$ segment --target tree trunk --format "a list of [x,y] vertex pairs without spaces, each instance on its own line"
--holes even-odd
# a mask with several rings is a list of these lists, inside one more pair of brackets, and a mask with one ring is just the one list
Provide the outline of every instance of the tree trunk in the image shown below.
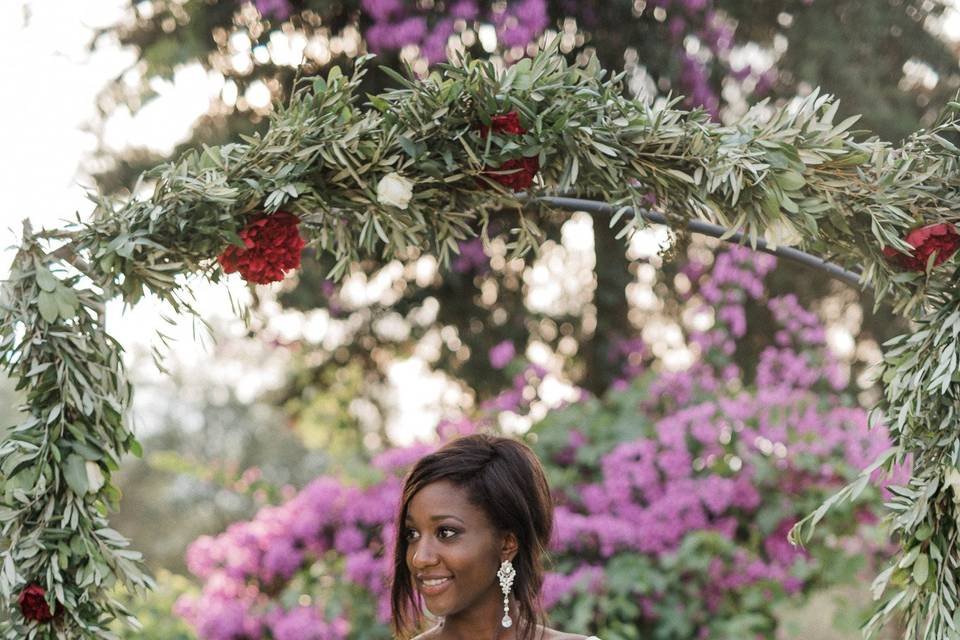
[[609,229],[609,217],[599,214],[593,214],[594,246],[596,261],[595,271],[597,286],[594,296],[594,305],[596,309],[596,328],[592,337],[582,345],[586,366],[585,376],[582,385],[598,396],[602,395],[619,374],[619,363],[611,360],[611,349],[617,340],[629,337],[633,331],[628,319],[628,303],[626,297],[626,287],[632,279],[627,258],[624,240],[615,238],[617,229]]

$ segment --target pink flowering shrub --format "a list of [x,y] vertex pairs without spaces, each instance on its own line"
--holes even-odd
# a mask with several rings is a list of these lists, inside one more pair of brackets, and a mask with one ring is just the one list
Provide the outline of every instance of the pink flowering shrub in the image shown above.
[[[772,609],[781,599],[853,577],[882,548],[864,535],[879,511],[880,489],[870,487],[858,503],[832,512],[807,551],[794,548],[785,539],[790,527],[889,446],[883,428],[867,430],[866,414],[844,395],[845,379],[825,348],[823,327],[793,296],[768,298],[763,277],[775,266],[772,258],[736,248],[719,254],[711,269],[689,268],[704,304],[716,319],[708,331],[687,336],[701,350],[698,362],[686,371],[653,373],[651,352],[635,339],[617,344],[611,357],[622,364],[623,377],[603,399],[588,396],[555,410],[532,428],[530,441],[546,465],[557,503],[551,567],[542,596],[556,626],[603,637],[645,637],[682,640],[705,638],[773,638],[776,624]],[[390,637],[388,592],[394,515],[404,471],[433,444],[386,451],[371,461],[378,476],[364,487],[346,484],[333,477],[317,478],[285,504],[262,509],[252,521],[235,523],[219,536],[196,539],[188,551],[188,567],[204,583],[200,596],[183,596],[175,609],[204,640],[371,639]],[[513,385],[483,404],[480,418],[443,422],[438,429],[441,440],[491,427],[498,412],[525,413],[546,371],[512,361]],[[771,344],[762,350],[752,381],[734,364],[738,343],[747,333],[748,303],[769,309]],[[515,356],[506,344],[493,356],[505,367]]]
[[513,0],[508,3],[493,4],[489,6],[476,0],[455,0],[446,5],[446,12],[439,13],[425,9],[432,6],[394,0],[362,0],[361,6],[365,15],[373,22],[364,34],[371,50],[375,52],[400,49],[406,45],[416,44],[430,64],[447,60],[447,41],[455,32],[455,21],[470,21],[481,19],[487,21],[496,28],[499,41],[504,47],[523,46],[534,40],[546,29],[550,22],[546,0]]
[[391,541],[395,506],[400,496],[401,480],[396,470],[404,468],[428,450],[422,446],[404,450],[389,451],[373,461],[373,465],[385,473],[382,481],[365,488],[346,485],[331,477],[318,477],[284,505],[262,509],[252,521],[235,523],[218,537],[200,537],[188,548],[187,568],[205,583],[200,597],[183,596],[174,611],[189,622],[204,640],[238,640],[266,638],[277,640],[334,640],[357,636],[358,629],[363,629],[365,638],[390,638],[390,633],[374,631],[383,628],[389,613],[385,581],[390,569],[390,550],[384,540]]
[[[558,506],[554,552],[557,566],[544,585],[544,599],[559,626],[578,627],[588,609],[591,632],[674,639],[744,637],[773,639],[777,624],[771,610],[776,600],[853,577],[883,546],[871,543],[864,527],[875,521],[881,492],[876,488],[856,506],[832,513],[818,539],[808,550],[795,549],[786,539],[792,525],[856,475],[890,445],[883,428],[868,430],[866,413],[841,393],[847,382],[825,348],[825,332],[814,314],[803,308],[792,295],[767,299],[762,277],[775,265],[771,257],[736,248],[720,254],[698,291],[716,316],[713,328],[689,338],[701,348],[701,361],[688,370],[674,373],[640,373],[627,388],[553,412],[535,428],[538,452],[547,463]],[[747,304],[765,304],[773,321],[773,343],[762,350],[752,384],[744,385],[743,374],[731,358],[747,329]]]

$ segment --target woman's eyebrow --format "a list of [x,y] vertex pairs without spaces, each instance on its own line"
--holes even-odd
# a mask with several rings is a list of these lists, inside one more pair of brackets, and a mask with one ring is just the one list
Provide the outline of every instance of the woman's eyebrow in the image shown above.
[[456,516],[452,515],[445,514],[443,515],[436,515],[431,517],[431,520],[436,521],[445,519],[450,518],[458,521],[464,523],[462,519]]
[[[465,524],[463,520],[457,516],[446,514],[441,514],[439,515],[434,515],[429,519],[433,521],[437,521],[449,518],[453,519]],[[413,520],[409,515],[405,517],[405,522],[412,522]]]

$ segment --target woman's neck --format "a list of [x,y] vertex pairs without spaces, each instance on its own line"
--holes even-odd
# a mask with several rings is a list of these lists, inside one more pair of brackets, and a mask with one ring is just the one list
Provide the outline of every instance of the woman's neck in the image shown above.
[[441,631],[439,637],[445,640],[514,640],[517,619],[515,602],[510,602],[510,615],[515,624],[509,628],[502,628],[501,621],[503,614],[502,600],[496,601],[486,600],[456,614],[445,617],[440,625]]

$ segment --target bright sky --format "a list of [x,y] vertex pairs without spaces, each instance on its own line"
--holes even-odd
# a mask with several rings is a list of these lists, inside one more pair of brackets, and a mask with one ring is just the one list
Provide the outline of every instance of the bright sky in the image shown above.
[[0,4],[0,33],[8,59],[5,69],[5,85],[10,93],[0,102],[0,138],[4,141],[5,153],[0,154],[0,187],[7,200],[2,211],[4,227],[15,226],[19,234],[19,221],[25,217],[48,224],[78,208],[84,193],[75,183],[79,157],[95,147],[94,137],[81,131],[81,124],[95,114],[95,96],[104,79],[124,65],[124,57],[114,54],[91,56],[84,51],[90,27],[106,23],[115,15],[120,0],[73,3],[50,1],[27,4],[18,0],[6,0]]
[[[19,235],[20,221],[28,216],[35,226],[57,227],[63,218],[92,210],[84,195],[92,180],[78,173],[81,158],[95,148],[95,137],[83,129],[95,116],[97,94],[109,79],[123,73],[133,60],[132,52],[121,50],[116,43],[101,42],[96,54],[87,50],[93,28],[115,24],[130,0],[86,0],[77,3],[58,0],[0,0],[0,38],[10,59],[5,67],[5,85],[9,93],[0,102],[0,138],[5,146],[0,158],[0,189],[7,201],[0,209],[0,249],[13,245]],[[174,82],[153,85],[161,99],[141,110],[135,119],[123,111],[107,126],[106,141],[114,149],[127,145],[150,146],[166,151],[184,137],[191,123],[208,108],[210,99],[222,89],[222,81],[193,66],[178,71]],[[151,342],[154,328],[160,326],[156,306],[144,304],[121,315],[119,307],[111,308],[110,332],[133,351]],[[174,355],[179,362],[198,364],[210,357],[206,351],[197,347],[190,322],[183,322],[171,333],[178,338]],[[238,331],[231,315],[225,286],[201,291],[208,317],[223,322],[230,333]],[[950,37],[960,40],[960,14],[954,12],[943,28]],[[436,390],[397,394],[402,399],[436,397]],[[12,255],[8,250],[0,255],[0,277],[5,273]],[[419,406],[410,406],[405,413],[413,417],[420,413]],[[245,291],[237,285],[233,293],[243,299]],[[255,379],[248,382],[255,387],[264,381]],[[421,415],[415,419],[423,426]]]
[[[116,23],[128,0],[93,0],[86,2],[64,2],[60,0],[3,0],[0,4],[0,36],[8,53],[20,64],[7,64],[5,83],[11,93],[0,102],[0,138],[4,143],[4,153],[0,155],[0,190],[8,200],[0,210],[0,243],[5,249],[19,237],[22,218],[29,217],[35,226],[57,227],[64,218],[88,214],[92,207],[85,195],[93,182],[78,169],[82,158],[97,146],[94,134],[84,130],[96,115],[96,97],[107,81],[125,71],[134,60],[133,54],[106,40],[94,54],[87,50],[94,29]],[[107,140],[114,146],[144,145],[167,151],[184,138],[192,122],[208,109],[211,90],[204,74],[195,66],[178,72],[175,86],[165,82],[157,87],[162,99],[144,109],[136,120],[124,112],[109,123]],[[6,252],[0,272],[6,272],[11,254]]]
[[[5,84],[11,93],[0,101],[0,138],[4,143],[4,153],[0,155],[0,191],[7,199],[0,211],[0,247],[6,249],[0,257],[0,274],[6,274],[13,253],[7,249],[19,239],[22,219],[28,216],[35,227],[60,227],[60,221],[79,212],[83,217],[93,209],[85,195],[93,182],[79,171],[80,160],[96,147],[95,136],[83,130],[96,114],[96,96],[108,80],[124,72],[134,60],[132,52],[121,50],[116,43],[104,42],[94,54],[87,50],[93,29],[116,23],[128,0],[94,0],[67,3],[61,0],[1,0],[0,5],[0,39],[19,64],[6,65]],[[107,140],[113,146],[144,145],[167,151],[185,136],[192,122],[208,109],[211,89],[204,74],[195,67],[178,72],[175,85],[164,83],[155,87],[162,98],[144,109],[137,119],[123,113],[109,124]],[[132,354],[145,352],[154,341],[154,329],[167,326],[159,319],[158,306],[147,302],[125,312],[118,303],[108,308],[109,330]],[[209,359],[209,350],[197,347],[192,322],[185,318],[168,334],[176,337],[172,358],[186,366]],[[232,315],[225,287],[201,287],[200,295],[209,309],[204,315],[234,333],[239,331]],[[253,395],[254,389],[270,371],[261,370],[246,373],[247,394]],[[246,300],[242,286],[233,286],[233,295]],[[143,367],[141,375],[150,377],[152,367]]]

